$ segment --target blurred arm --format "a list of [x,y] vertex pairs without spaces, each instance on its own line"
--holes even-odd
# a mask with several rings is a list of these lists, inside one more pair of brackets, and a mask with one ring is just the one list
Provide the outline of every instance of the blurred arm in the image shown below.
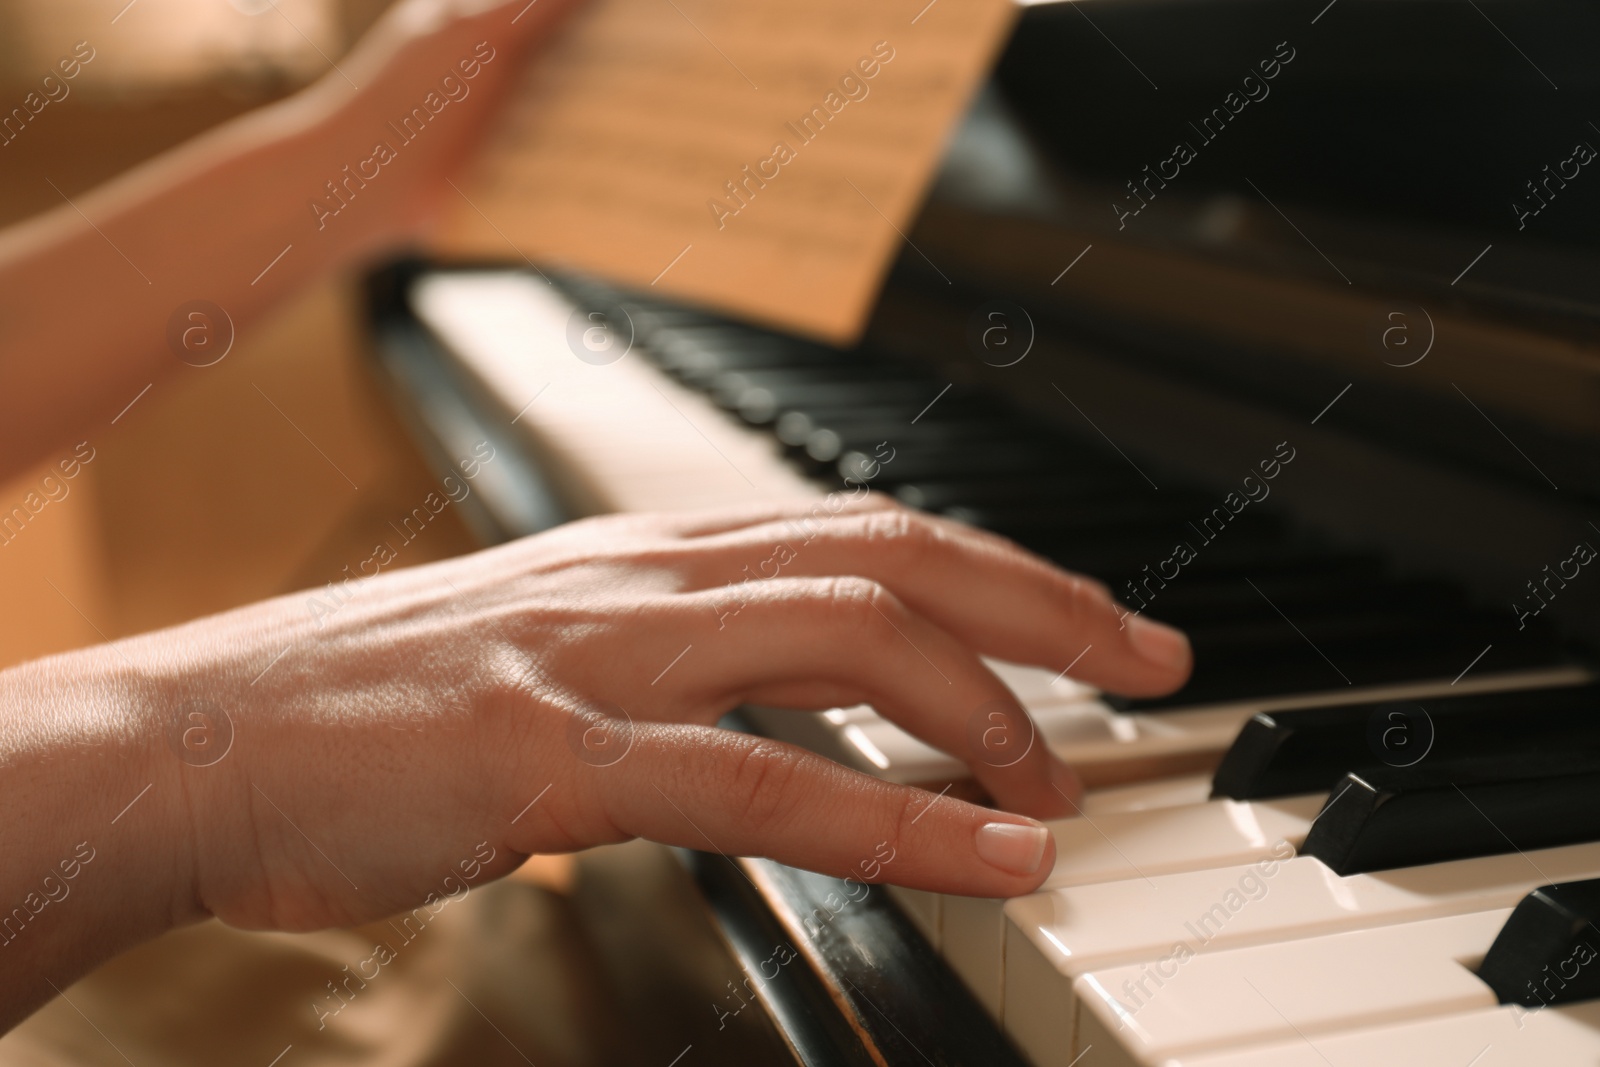
[[203,363],[225,326],[179,312],[183,305],[202,299],[221,307],[236,330],[245,331],[273,304],[323,273],[393,251],[418,238],[444,196],[458,195],[447,184],[531,48],[571,4],[571,0],[542,0],[537,5],[461,0],[405,0],[326,78],[298,95],[235,120],[84,194],[0,234],[0,480],[63,450],[118,414],[146,385],[186,368],[168,334],[194,326],[186,362]]

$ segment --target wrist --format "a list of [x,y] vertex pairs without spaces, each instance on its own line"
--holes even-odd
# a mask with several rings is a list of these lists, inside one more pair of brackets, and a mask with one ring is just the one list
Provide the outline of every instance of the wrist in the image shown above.
[[123,641],[57,656],[23,667],[34,698],[24,712],[49,723],[39,742],[51,752],[48,782],[60,799],[62,820],[105,843],[100,850],[106,881],[117,881],[124,921],[162,929],[201,917],[190,891],[193,847],[184,786],[172,745],[176,718],[161,675],[148,665],[134,642]]
[[42,974],[61,986],[123,949],[204,915],[194,899],[192,837],[174,757],[163,741],[159,700],[151,699],[151,685],[114,645],[53,657],[0,673],[0,797],[13,812],[27,812],[3,834],[6,862],[0,873],[0,954],[5,1010],[27,1012],[51,991]]
[[435,181],[416,153],[391,130],[385,100],[371,87],[353,91],[335,72],[280,105],[285,111],[283,126],[309,164],[300,205],[311,243],[327,246],[333,266],[389,257],[418,244],[428,225],[423,206],[433,199],[426,187]]

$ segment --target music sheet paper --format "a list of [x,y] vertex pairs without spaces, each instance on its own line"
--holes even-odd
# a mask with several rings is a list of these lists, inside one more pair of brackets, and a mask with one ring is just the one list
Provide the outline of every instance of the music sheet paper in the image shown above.
[[857,334],[957,123],[1011,27],[1017,9],[1010,0],[594,0],[579,11],[535,62],[452,205],[443,247],[455,254],[570,268],[827,340],[848,341]]

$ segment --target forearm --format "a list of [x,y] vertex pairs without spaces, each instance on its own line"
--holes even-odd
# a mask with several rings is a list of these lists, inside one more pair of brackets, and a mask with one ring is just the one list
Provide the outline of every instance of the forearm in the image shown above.
[[0,830],[0,1032],[10,1028],[99,962],[178,923],[202,917],[193,902],[185,801],[168,764],[177,760],[163,745],[157,707],[136,696],[143,686],[111,647],[48,659],[0,673],[0,807],[6,814]]
[[[186,302],[207,299],[224,309],[236,328],[251,323],[266,308],[309,278],[371,250],[381,230],[376,212],[351,211],[321,227],[309,205],[353,158],[365,131],[350,129],[326,99],[330,86],[240,118],[0,236],[0,477],[14,473],[85,436],[88,426],[111,419],[147,385],[171,373],[188,370],[168,342],[168,320]],[[205,362],[199,351],[188,362]]]
[[286,101],[239,118],[90,192],[75,195],[48,214],[0,234],[0,479],[63,450],[119,415],[148,385],[171,373],[188,374],[218,356],[223,324],[188,317],[185,305],[204,300],[219,307],[241,334],[274,302],[324,272],[416,241],[451,190],[445,179],[462,164],[528,55],[577,0],[545,0],[537,5],[485,0],[402,0],[320,83]]

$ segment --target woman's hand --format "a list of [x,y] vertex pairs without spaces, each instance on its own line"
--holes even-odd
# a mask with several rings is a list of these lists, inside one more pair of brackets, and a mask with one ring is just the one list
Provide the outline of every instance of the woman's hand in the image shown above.
[[[0,802],[33,818],[12,820],[0,889],[17,900],[81,842],[95,857],[77,868],[71,894],[8,944],[13,1004],[48,994],[29,957],[58,981],[167,926],[212,915],[239,927],[302,930],[359,923],[404,911],[512,870],[527,854],[572,851],[638,836],[685,847],[767,857],[842,876],[962,894],[1010,896],[1036,889],[1054,861],[1048,833],[1030,818],[1069,815],[1080,791],[1075,776],[1040,744],[1002,768],[978,747],[996,709],[1023,730],[1025,714],[979,654],[1061,670],[1093,644],[1074,670],[1081,679],[1124,694],[1156,694],[1180,686],[1190,667],[1182,635],[1133,615],[1124,629],[1104,587],[1060,571],[1002,539],[869,497],[851,502],[836,494],[815,505],[671,516],[631,515],[588,520],[456,560],[339,583],[0,673]],[[966,761],[1004,812],[877,780],[786,744],[715,728],[719,716],[744,702],[807,710],[866,701],[914,734]]]
[[339,156],[329,174],[334,190],[319,189],[307,209],[322,230],[340,225],[363,231],[366,241],[382,249],[424,237],[447,203],[467,208],[450,181],[457,180],[484,130],[526,69],[531,52],[581,0],[400,0],[349,53],[302,97],[306,125],[323,130],[322,143]]
[[[209,700],[233,722],[232,750],[212,766],[193,766],[160,750],[167,786],[185,796],[194,854],[193,906],[240,926],[301,930],[373,919],[416,903],[482,841],[495,853],[486,874],[503,874],[529,853],[564,852],[638,836],[683,846],[758,856],[858,879],[885,841],[896,859],[871,878],[948,892],[1007,897],[1034,889],[1050,868],[1048,836],[1033,821],[872,779],[785,744],[716,729],[714,722],[741,703],[811,709],[866,702],[926,741],[963,759],[1003,808],[1045,818],[1072,812],[1077,780],[1040,744],[1013,766],[994,768],[969,741],[972,718],[997,704],[1025,716],[978,653],[1061,669],[1090,642],[1081,677],[1121,692],[1156,693],[1180,685],[1189,667],[1184,639],[1168,629],[1119,630],[1115,607],[1101,586],[1062,573],[1002,540],[875,500],[809,521],[815,536],[803,544],[798,508],[689,516],[624,516],[585,521],[473,556],[262,604],[129,643],[161,679],[143,713],[172,727],[187,697]],[[761,562],[785,559],[774,578],[745,582]]]

